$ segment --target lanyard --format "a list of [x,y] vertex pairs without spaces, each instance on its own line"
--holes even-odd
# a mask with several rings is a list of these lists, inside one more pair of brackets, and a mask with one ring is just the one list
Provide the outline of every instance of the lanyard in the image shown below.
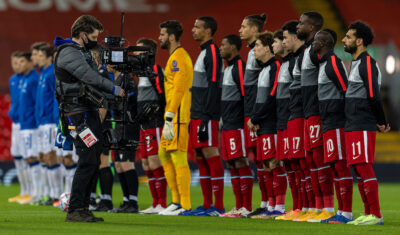
[[[71,127],[74,127],[74,125],[70,117],[71,116],[67,116],[67,118]],[[86,125],[87,116],[87,112],[85,112],[84,115],[84,122]]]

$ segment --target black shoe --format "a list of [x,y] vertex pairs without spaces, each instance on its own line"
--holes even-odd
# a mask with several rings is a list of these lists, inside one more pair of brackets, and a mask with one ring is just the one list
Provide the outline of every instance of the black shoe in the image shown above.
[[128,202],[125,202],[125,201],[117,208],[115,208],[109,211],[109,212],[116,213],[124,213],[121,211],[124,211],[127,206],[128,208]]
[[96,202],[96,198],[90,198],[89,206],[89,210],[91,211],[95,210],[98,206]]
[[139,209],[136,201],[130,201],[125,204],[127,205],[121,208],[122,209],[118,208],[119,209],[115,212],[120,213],[138,213]]
[[66,217],[65,222],[96,222],[96,221],[93,216],[90,216],[86,211],[86,209],[82,208],[78,209],[77,209],[72,212],[68,212]]
[[252,218],[250,217],[258,215],[266,211],[268,209],[266,208],[257,208],[257,209],[246,216],[248,218]]
[[87,208],[84,209],[86,214],[92,217],[95,222],[103,222],[104,220],[103,218],[99,217],[95,217],[93,213]]
[[113,210],[113,208],[112,201],[108,200],[101,200],[97,207],[92,211],[102,212],[106,212],[112,210]]

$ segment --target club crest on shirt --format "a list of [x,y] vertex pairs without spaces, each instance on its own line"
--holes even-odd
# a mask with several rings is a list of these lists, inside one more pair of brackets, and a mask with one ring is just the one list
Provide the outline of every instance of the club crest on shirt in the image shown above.
[[177,66],[178,64],[176,60],[173,60],[172,63],[173,69],[172,67],[172,72],[179,71],[179,68]]

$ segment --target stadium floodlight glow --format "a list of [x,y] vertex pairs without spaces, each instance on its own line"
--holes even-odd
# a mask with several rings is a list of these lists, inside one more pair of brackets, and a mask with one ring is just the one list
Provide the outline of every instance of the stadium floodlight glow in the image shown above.
[[394,73],[395,69],[395,59],[392,55],[388,55],[386,59],[386,72],[390,75]]

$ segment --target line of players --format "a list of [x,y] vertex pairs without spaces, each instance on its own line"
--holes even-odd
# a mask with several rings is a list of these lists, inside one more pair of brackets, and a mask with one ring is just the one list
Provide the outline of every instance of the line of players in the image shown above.
[[[331,30],[322,28],[324,19],[318,12],[306,12],[300,17],[300,21],[291,21],[275,32],[262,32],[266,21],[266,14],[245,16],[239,31],[240,37],[234,34],[223,37],[220,48],[211,40],[218,27],[213,17],[198,17],[192,30],[194,39],[200,43],[202,50],[193,68],[190,58],[181,46],[179,40],[183,30],[178,21],[167,21],[160,25],[160,47],[171,52],[164,75],[159,67],[153,68],[165,82],[165,119],[148,128],[142,126],[141,137],[147,143],[140,150],[153,199],[153,205],[141,213],[158,213],[162,215],[181,215],[268,218],[313,222],[371,224],[384,224],[379,207],[377,181],[372,170],[376,130],[387,132],[390,128],[385,119],[379,95],[380,73],[375,61],[367,54],[366,49],[373,39],[372,30],[360,21],[352,23],[343,41],[345,48],[354,58],[349,75],[340,59],[333,52],[337,34]],[[191,210],[187,150],[189,144],[195,150],[204,202],[195,210]],[[223,165],[220,157],[218,136],[220,118],[222,122],[222,156],[230,171],[236,207],[226,213],[223,202]],[[352,210],[352,177],[349,166],[354,168],[357,175],[359,188],[365,207],[365,214],[353,221]],[[257,160],[257,176],[262,197],[260,208],[252,210],[252,197],[253,177],[248,158]],[[293,199],[293,210],[286,212],[284,206],[287,181],[291,190]],[[239,55],[243,39],[251,49],[245,63]],[[167,207],[165,197],[165,180],[172,192],[172,204]],[[153,86],[147,79],[139,78],[139,90]],[[339,204],[338,211],[334,214],[334,187]],[[149,131],[155,136],[155,141],[145,137]],[[132,195],[124,192],[124,196],[129,200]],[[156,86],[151,92],[163,91]],[[222,59],[226,60],[228,66],[224,68]],[[191,97],[186,96],[191,91]]]
[[[195,210],[173,198],[171,205],[159,214],[164,215],[214,216],[231,217],[272,218],[285,220],[332,223],[346,223],[362,225],[383,224],[383,219],[380,213],[377,181],[372,168],[374,154],[376,130],[385,133],[391,129],[385,118],[379,93],[381,77],[377,64],[367,52],[367,47],[373,42],[372,28],[360,21],[353,22],[349,27],[343,42],[345,51],[351,54],[354,60],[348,74],[343,62],[332,52],[338,36],[331,29],[322,29],[324,19],[319,12],[304,12],[298,21],[290,21],[274,33],[263,30],[267,15],[250,15],[244,19],[239,32],[241,36],[229,35],[223,38],[219,49],[212,39],[218,25],[213,17],[198,17],[192,31],[194,39],[200,43],[201,50],[193,69],[192,97],[190,114],[189,145],[195,150],[204,203]],[[183,31],[179,22],[171,21],[161,26],[160,43],[162,48],[169,49],[171,56],[167,64],[166,72],[180,72],[180,61],[175,60],[174,50],[179,47],[179,39]],[[222,155],[230,171],[233,190],[236,200],[236,207],[226,213],[223,202],[223,168],[218,149],[218,134],[220,117],[222,121]],[[365,206],[365,214],[354,220],[352,213],[353,178],[349,167],[356,171],[359,190]],[[248,159],[251,155],[256,159],[258,180],[262,198],[260,208],[252,210],[252,196],[253,178]],[[293,199],[293,210],[286,212],[284,203],[287,181],[291,190]],[[245,40],[251,49],[245,62],[240,58],[241,40]],[[175,137],[169,126],[165,125],[161,139],[171,140]],[[336,214],[334,210],[334,187],[339,205]],[[172,191],[176,186],[170,184],[171,178],[166,174],[168,184]],[[166,125],[169,117],[174,118],[174,113],[170,116],[166,109]],[[228,66],[224,69],[222,58],[226,60]],[[149,208],[148,213],[156,212]],[[167,31],[168,39],[164,36]]]
[[55,81],[53,60],[54,50],[52,46],[44,42],[34,43],[31,47],[31,52],[14,52],[11,56],[11,62],[12,68],[15,73],[10,79],[9,83],[10,87],[11,103],[9,114],[12,121],[12,133],[11,154],[14,158],[18,178],[21,188],[20,195],[9,199],[9,202],[17,202],[21,204],[46,205],[51,205],[58,206],[58,198],[64,192],[70,192],[73,178],[75,172],[77,157],[72,150],[64,150],[60,149],[55,146],[59,113],[58,110],[58,103],[55,96]]

